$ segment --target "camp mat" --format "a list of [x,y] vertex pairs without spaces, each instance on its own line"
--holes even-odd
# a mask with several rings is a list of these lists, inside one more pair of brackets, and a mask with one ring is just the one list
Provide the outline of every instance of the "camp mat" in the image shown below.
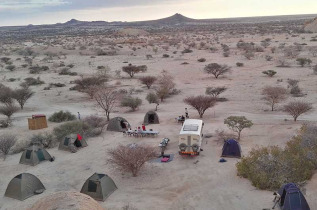
[[166,162],[161,162],[162,157],[161,157],[154,159],[153,159],[148,162],[157,163],[164,163],[171,162],[173,159],[174,158],[174,154],[167,154],[163,155],[165,156],[169,155],[170,157],[168,161]]

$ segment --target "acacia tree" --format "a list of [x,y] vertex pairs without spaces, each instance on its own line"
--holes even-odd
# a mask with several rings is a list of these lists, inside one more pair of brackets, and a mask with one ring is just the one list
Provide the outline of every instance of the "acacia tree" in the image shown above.
[[297,119],[300,115],[305,113],[309,111],[313,108],[311,104],[306,102],[298,101],[292,101],[294,102],[289,102],[288,104],[284,106],[284,111],[291,115],[293,117],[294,121],[297,121]]
[[141,146],[133,144],[132,145],[128,145],[126,146],[120,145],[117,147],[108,151],[109,155],[108,161],[112,164],[119,167],[120,170],[124,172],[131,172],[134,177],[136,177],[141,169],[147,161],[151,160],[157,156],[156,152],[156,148],[148,146]]
[[209,96],[199,95],[200,96],[196,96],[186,97],[188,98],[184,99],[184,102],[197,110],[200,117],[201,118],[202,118],[206,110],[212,107],[216,104],[216,99],[213,97]]
[[238,140],[240,140],[242,130],[245,128],[249,128],[252,127],[253,124],[251,120],[249,120],[244,116],[230,116],[224,120],[224,124],[225,124],[232,130],[238,134]]
[[132,79],[136,73],[143,72],[147,71],[147,66],[145,65],[137,66],[130,64],[128,66],[124,66],[122,67],[122,71],[127,73]]
[[23,111],[24,104],[25,104],[27,100],[33,96],[34,92],[33,92],[27,87],[19,89],[18,89],[13,92],[13,98],[16,99],[20,106]]
[[274,111],[275,106],[279,103],[283,101],[287,98],[287,89],[283,88],[284,87],[280,87],[266,86],[262,91],[262,95],[264,95],[263,100],[265,100],[271,107],[271,111]]
[[158,82],[159,86],[156,89],[156,93],[158,97],[161,101],[162,102],[169,96],[171,92],[174,88],[175,86],[174,79],[167,71],[163,70],[161,74],[158,78]]
[[224,87],[207,87],[205,93],[208,95],[210,95],[214,97],[215,98],[216,98],[222,93],[227,90],[227,88],[223,86]]
[[103,86],[102,86],[98,88],[94,95],[94,99],[95,99],[99,107],[103,109],[106,113],[107,119],[107,121],[110,121],[110,114],[113,109],[117,104],[119,100],[122,96],[123,95],[119,93],[112,88]]
[[150,88],[157,79],[157,77],[153,76],[146,76],[144,77],[143,77],[139,79],[142,84],[146,85],[149,90]]
[[226,65],[221,65],[217,63],[212,63],[205,66],[204,70],[206,73],[214,75],[214,76],[216,79],[221,75],[223,75],[231,71],[231,67],[230,67]]

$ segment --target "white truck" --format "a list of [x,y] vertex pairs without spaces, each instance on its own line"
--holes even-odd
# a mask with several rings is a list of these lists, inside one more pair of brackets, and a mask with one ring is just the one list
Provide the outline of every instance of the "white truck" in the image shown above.
[[182,155],[187,155],[192,156],[199,155],[201,148],[203,136],[202,132],[204,124],[202,120],[192,119],[188,119],[184,121],[182,128],[179,135],[179,145],[178,143],[179,149],[179,154]]

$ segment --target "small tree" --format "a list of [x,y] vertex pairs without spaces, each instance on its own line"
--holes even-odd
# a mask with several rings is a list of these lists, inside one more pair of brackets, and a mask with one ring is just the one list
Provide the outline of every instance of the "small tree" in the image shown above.
[[230,116],[224,120],[224,124],[225,124],[232,130],[238,134],[238,139],[236,140],[240,140],[242,130],[245,128],[249,128],[252,127],[253,124],[251,120],[249,120],[244,116]]
[[143,65],[141,66],[137,66],[130,64],[127,66],[122,67],[122,71],[127,73],[132,79],[136,73],[143,72],[147,71],[147,66]]
[[226,65],[220,65],[216,63],[212,63],[205,66],[204,70],[206,73],[214,75],[214,76],[216,79],[221,75],[223,75],[229,72],[230,72],[231,68]]
[[311,104],[306,102],[298,101],[292,101],[294,102],[289,102],[288,104],[284,106],[284,111],[286,112],[293,117],[294,121],[297,121],[297,119],[300,115],[305,113],[309,111],[313,108]]
[[16,141],[16,136],[9,134],[2,134],[0,137],[0,151],[3,156],[4,160],[5,160],[6,157],[10,150],[14,145]]
[[262,90],[262,94],[264,95],[263,99],[271,106],[271,111],[274,111],[275,106],[282,101],[284,101],[287,97],[287,89],[286,89],[282,87],[277,87],[267,86]]
[[20,106],[23,111],[24,104],[25,104],[27,100],[33,96],[34,92],[33,92],[27,87],[19,89],[18,89],[13,92],[13,98],[16,99]]
[[146,76],[139,79],[140,80],[142,84],[146,85],[149,90],[150,88],[157,79],[155,76]]
[[184,102],[197,110],[199,114],[200,118],[202,118],[206,110],[212,107],[216,104],[216,99],[213,97],[201,95],[197,96],[195,96],[187,97],[185,100],[184,98]]
[[297,63],[302,67],[304,67],[306,65],[310,65],[312,62],[312,60],[307,58],[300,58],[296,59]]
[[7,116],[8,120],[10,120],[12,115],[18,111],[18,108],[12,104],[11,104],[4,106],[0,107],[0,114],[2,114],[6,116]]
[[265,70],[267,71],[263,71],[262,73],[270,77],[273,77],[277,72],[273,70]]
[[113,89],[113,88],[106,87],[104,86],[100,86],[94,95],[94,99],[95,99],[99,107],[103,109],[106,113],[107,119],[107,121],[110,121],[110,113],[117,104],[119,99],[121,98],[122,94],[121,94]]
[[159,106],[159,101],[158,96],[154,93],[148,93],[146,97],[146,100],[150,103],[148,104],[154,103],[156,104],[156,108],[155,111],[157,111],[157,107]]
[[215,98],[216,98],[222,93],[227,90],[227,88],[223,86],[224,87],[207,87],[205,93],[208,95],[210,95],[214,97]]
[[156,157],[156,148],[147,146],[141,146],[133,144],[126,146],[120,145],[117,147],[108,151],[109,155],[108,161],[112,164],[119,167],[120,170],[124,172],[131,172],[134,177],[136,177],[141,169],[147,161],[148,161]]
[[128,97],[123,98],[121,102],[121,106],[124,107],[130,107],[132,111],[134,111],[142,104],[142,100],[140,98],[136,97],[135,98],[130,96],[126,96]]

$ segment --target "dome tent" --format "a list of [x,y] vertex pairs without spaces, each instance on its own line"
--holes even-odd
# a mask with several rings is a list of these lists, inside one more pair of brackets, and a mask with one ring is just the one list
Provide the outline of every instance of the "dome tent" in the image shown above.
[[35,176],[31,174],[27,173],[23,173],[14,177],[10,182],[7,187],[5,194],[6,197],[8,197],[20,200],[24,200],[34,195],[42,193],[45,189],[45,188],[41,181]]
[[310,208],[305,198],[299,188],[293,183],[289,183],[284,185],[278,190],[278,193],[280,196],[279,204],[281,208],[281,210],[310,210]]
[[152,124],[159,124],[159,118],[156,112],[154,111],[151,111],[147,112],[144,118],[144,123],[145,125]]
[[114,182],[108,175],[104,174],[102,174],[94,173],[92,176],[87,179],[83,186],[81,190],[81,193],[85,194],[90,196],[96,200],[101,201],[103,201],[113,193],[117,188],[117,187]]
[[59,147],[58,149],[61,150],[69,151],[73,152],[77,152],[77,148],[84,147],[88,146],[87,142],[78,134],[71,134],[67,136],[60,142]]
[[38,147],[40,146],[34,145],[25,150],[22,154],[19,163],[22,164],[30,165],[34,166],[38,164],[43,161],[52,159],[51,155],[43,148]]
[[114,117],[116,118],[112,118],[109,122],[107,128],[108,131],[112,131],[121,132],[126,131],[130,125],[127,120],[121,117]]
[[241,148],[239,144],[236,140],[232,139],[230,139],[225,141],[223,146],[222,153],[221,157],[226,157],[241,158]]

